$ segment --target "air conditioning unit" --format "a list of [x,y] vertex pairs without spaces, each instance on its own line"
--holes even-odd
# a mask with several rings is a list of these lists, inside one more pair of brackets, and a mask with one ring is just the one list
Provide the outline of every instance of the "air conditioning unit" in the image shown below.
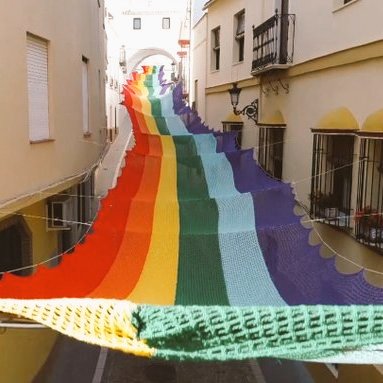
[[71,199],[68,197],[64,199],[54,199],[48,200],[46,206],[47,226],[47,230],[71,230],[71,225],[67,222],[71,220],[72,214],[71,215],[72,208]]

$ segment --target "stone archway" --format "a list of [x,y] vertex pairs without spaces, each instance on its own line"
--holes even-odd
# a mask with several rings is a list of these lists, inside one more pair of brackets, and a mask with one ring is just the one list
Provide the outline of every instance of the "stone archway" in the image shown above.
[[141,49],[136,52],[131,56],[128,58],[127,63],[127,73],[130,73],[135,70],[142,61],[151,56],[159,55],[163,55],[171,60],[176,63],[177,61],[173,54],[163,49],[159,48],[151,47],[153,48],[147,48]]

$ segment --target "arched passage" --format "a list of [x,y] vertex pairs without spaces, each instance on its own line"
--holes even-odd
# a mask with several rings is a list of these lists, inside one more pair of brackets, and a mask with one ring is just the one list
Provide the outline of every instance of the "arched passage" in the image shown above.
[[151,56],[160,55],[162,55],[168,58],[173,62],[177,62],[177,59],[169,52],[163,49],[154,47],[152,48],[147,48],[141,49],[139,50],[130,57],[127,62],[127,73],[130,73],[135,70],[140,63],[147,58]]

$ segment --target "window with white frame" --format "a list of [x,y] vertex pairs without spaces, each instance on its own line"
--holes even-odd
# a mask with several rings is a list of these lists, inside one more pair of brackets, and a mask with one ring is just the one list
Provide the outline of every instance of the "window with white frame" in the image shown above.
[[83,56],[82,59],[82,103],[83,109],[82,107],[83,113],[83,133],[86,135],[90,133],[89,122],[89,93],[88,64],[88,60],[87,58]]
[[170,29],[170,19],[169,17],[166,17],[162,18],[162,29]]
[[237,62],[242,62],[244,59],[244,51],[245,29],[245,10],[241,11],[235,15],[235,20],[234,27],[235,25],[234,38],[234,61]]
[[212,56],[211,69],[214,70],[219,70],[220,68],[220,27],[218,27],[212,30]]
[[140,30],[141,28],[141,18],[133,18],[133,29],[136,30]]
[[27,33],[27,70],[28,92],[28,100],[29,134],[30,141],[33,142],[49,139],[50,135],[49,128],[49,111],[48,66],[48,41]]

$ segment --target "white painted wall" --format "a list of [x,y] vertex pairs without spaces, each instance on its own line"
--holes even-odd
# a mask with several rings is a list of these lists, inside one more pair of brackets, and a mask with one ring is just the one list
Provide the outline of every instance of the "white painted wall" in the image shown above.
[[290,7],[291,13],[295,13],[297,18],[296,25],[296,33],[294,63],[297,63],[334,52],[339,51],[352,47],[383,39],[382,17],[383,13],[383,1],[377,0],[355,0],[342,7],[338,7],[339,0],[324,0],[318,1],[296,0],[297,1],[290,0]]
[[[144,59],[150,56],[163,53],[167,53],[166,63],[173,61],[179,61],[177,53],[180,49],[178,43],[181,25],[185,18],[187,4],[187,0],[142,0],[138,1],[132,0],[108,0],[106,3],[107,7],[114,17],[112,23],[114,29],[119,37],[121,44],[125,44],[128,64],[128,71],[133,68]],[[170,29],[162,29],[162,18],[170,17]],[[133,18],[141,18],[141,29],[137,30],[133,29]],[[148,54],[144,55],[142,50],[146,50]]]
[[121,123],[127,114],[125,107],[119,105],[121,98],[120,93],[122,89],[122,85],[125,81],[125,76],[119,63],[120,59],[120,50],[123,44],[123,43],[114,25],[114,21],[115,15],[107,7],[105,14],[105,28],[107,36],[107,65],[106,74],[107,80],[105,86],[106,105],[107,127],[108,129],[119,128],[121,127]]
[[[206,74],[207,62],[207,40],[206,36],[207,32],[207,17],[205,14],[193,28],[192,39],[192,47],[191,55],[192,69],[191,82],[190,86],[191,92],[191,101],[197,101],[197,109],[200,116],[204,121],[206,118],[206,104],[205,93],[207,73]],[[196,86],[196,80],[197,82],[197,89]]]
[[[306,203],[310,190],[313,134],[310,129],[315,126],[322,116],[334,109],[344,106],[349,108],[361,125],[367,116],[382,107],[383,88],[379,86],[379,79],[383,79],[383,59],[376,59],[316,72],[288,79],[290,90],[288,94],[280,87],[277,95],[271,91],[266,95],[262,94],[258,86],[243,87],[238,108],[242,108],[256,98],[259,98],[261,115],[266,115],[278,110],[283,114],[287,125],[285,138],[283,179],[297,182],[298,197]],[[207,47],[205,71],[207,89],[220,85],[230,85],[233,81],[253,79],[250,73],[252,57],[252,25],[258,25],[274,13],[276,2],[272,0],[217,0],[208,9],[205,29],[200,22],[194,26],[192,46],[193,52],[194,78],[203,79],[203,69],[199,64],[204,56],[200,45]],[[374,0],[357,0],[339,9],[335,0],[312,1],[300,0],[290,0],[290,12],[297,14],[294,64],[317,58],[328,54],[382,39],[383,33],[379,20],[383,12],[383,2]],[[220,129],[222,120],[231,110],[230,100],[227,92],[218,89],[216,93],[206,94],[206,100],[202,102],[203,92],[199,92],[199,103],[206,105],[204,117],[208,125],[216,129]],[[246,11],[245,60],[240,64],[233,63],[232,57],[233,37],[233,16],[244,7]],[[221,25],[221,67],[219,71],[212,71],[210,66],[211,38],[211,30]],[[258,143],[258,129],[253,122],[244,117],[243,148],[256,147]]]
[[[3,0],[1,4],[5,16],[0,26],[0,41],[2,48],[2,58],[0,62],[1,85],[0,90],[0,124],[2,132],[2,138],[0,142],[0,178],[2,182],[0,193],[0,204],[15,197],[36,192],[82,172],[87,169],[97,161],[103,149],[105,139],[104,58],[103,1],[100,1],[100,8],[96,1],[86,0],[82,1],[72,0],[55,2],[54,6],[45,0],[17,1]],[[27,31],[48,41],[48,76],[50,141],[32,144],[29,140],[28,123],[28,108],[26,42]],[[82,100],[82,55],[89,59],[89,125],[91,135],[84,137],[82,126],[83,119]]]

